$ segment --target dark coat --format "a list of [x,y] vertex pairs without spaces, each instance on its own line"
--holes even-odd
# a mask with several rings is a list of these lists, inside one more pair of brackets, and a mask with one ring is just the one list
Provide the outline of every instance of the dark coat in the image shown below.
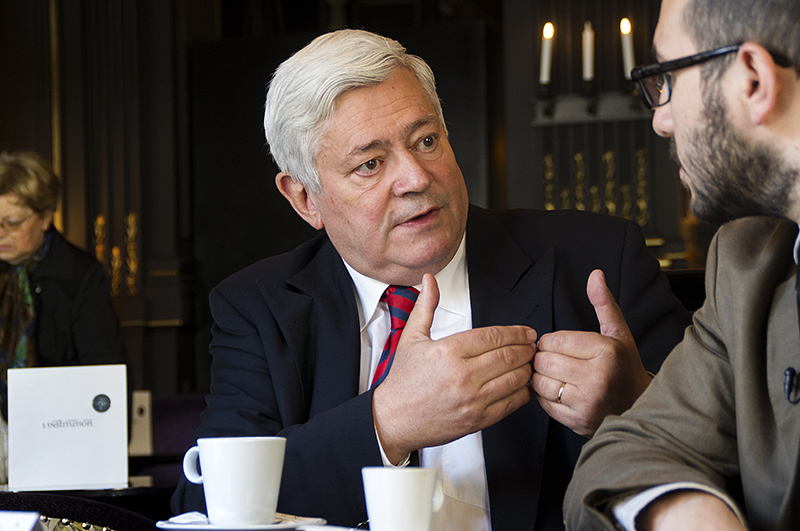
[[125,357],[118,322],[112,306],[107,280],[101,267],[97,260],[66,241],[57,230],[50,228],[50,249],[31,275],[31,287],[34,297],[36,330],[35,334],[39,366],[85,365],[115,363],[125,363]]
[[[382,464],[372,420],[371,391],[358,395],[360,357],[359,320],[352,282],[340,256],[324,233],[287,254],[265,259],[224,280],[211,294],[210,302],[215,321],[210,351],[213,356],[211,393],[197,437],[236,435],[281,435],[288,438],[278,511],[326,518],[330,524],[353,525],[367,519],[359,469]],[[648,370],[656,371],[671,348],[680,340],[690,319],[647,250],[639,226],[621,219],[576,212],[490,211],[471,206],[467,226],[466,252],[469,275],[473,326],[526,324],[541,334],[560,329],[600,330],[595,313],[586,296],[586,281],[592,269],[603,268],[609,287],[625,314]],[[549,418],[535,399],[508,417],[482,432],[493,530],[562,529],[561,500],[584,439]],[[173,498],[173,511],[204,510],[202,488],[182,480]]]

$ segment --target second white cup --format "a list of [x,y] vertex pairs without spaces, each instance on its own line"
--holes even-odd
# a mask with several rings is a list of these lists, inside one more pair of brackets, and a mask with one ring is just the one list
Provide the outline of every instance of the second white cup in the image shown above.
[[[183,461],[184,473],[189,481],[203,485],[209,522],[214,525],[241,527],[272,524],[275,520],[275,515],[283,467],[286,439],[281,437],[217,437],[197,439],[197,444],[186,452]],[[198,457],[202,473],[198,469]]]
[[431,523],[432,513],[441,509],[444,499],[442,487],[435,470],[416,467],[397,468],[383,467],[362,467],[362,474],[370,531],[429,531]]

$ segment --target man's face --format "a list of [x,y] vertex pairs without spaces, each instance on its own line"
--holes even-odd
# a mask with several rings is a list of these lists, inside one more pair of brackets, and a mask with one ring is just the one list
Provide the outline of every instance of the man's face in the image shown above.
[[[744,135],[731,120],[727,102],[721,88],[726,78],[711,80],[706,84],[701,82],[701,66],[696,66],[672,72],[672,95],[669,104],[656,108],[652,125],[659,135],[672,138],[672,154],[680,166],[680,178],[691,193],[690,209],[698,218],[709,221],[724,221],[750,215],[784,215],[788,212],[790,192],[797,175],[789,169],[775,150]],[[699,52],[683,26],[683,12],[688,0],[664,0],[654,39],[654,46],[659,61],[663,62]]]
[[704,96],[705,112],[700,125],[694,133],[690,134],[689,148],[683,157],[678,155],[673,138],[673,154],[683,168],[683,179],[691,183],[692,195],[690,205],[691,212],[700,219],[711,221],[726,221],[751,215],[784,216],[789,212],[791,194],[797,178],[797,172],[788,167],[776,151],[763,143],[744,138],[735,128],[729,118],[725,103],[718,90],[709,87]]
[[323,138],[316,164],[322,182],[322,193],[310,195],[312,226],[324,226],[335,247],[349,264],[364,275],[393,284],[413,285],[420,282],[424,273],[437,273],[452,259],[464,233],[468,206],[466,186],[448,140],[431,104],[419,84],[409,71],[401,69],[380,85],[354,89],[340,96]]

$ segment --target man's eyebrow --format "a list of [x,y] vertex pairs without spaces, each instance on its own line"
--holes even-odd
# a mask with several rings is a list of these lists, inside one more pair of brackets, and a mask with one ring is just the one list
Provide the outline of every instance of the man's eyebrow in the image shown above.
[[[390,141],[383,139],[376,139],[366,144],[355,147],[348,152],[347,158],[357,157],[372,150],[384,148],[390,146]],[[405,126],[403,130],[406,136],[414,132],[419,129],[427,126],[438,121],[435,115],[431,114],[418,119]]]
[[350,150],[345,158],[351,159],[350,158],[358,157],[365,153],[373,150],[382,148],[386,147],[391,143],[387,140],[374,140],[371,142],[363,145],[357,146]]
[[404,131],[406,135],[410,134],[419,129],[427,126],[437,121],[436,115],[430,114],[425,116],[418,119],[405,127]]

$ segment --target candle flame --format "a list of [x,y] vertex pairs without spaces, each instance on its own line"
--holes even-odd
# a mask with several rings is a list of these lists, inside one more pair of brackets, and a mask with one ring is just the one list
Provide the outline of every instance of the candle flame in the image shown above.
[[620,23],[620,30],[622,34],[627,34],[631,33],[631,23],[629,19],[627,18],[623,18]]
[[547,22],[544,26],[543,31],[543,36],[545,39],[549,39],[553,38],[554,34],[554,26],[551,22]]

